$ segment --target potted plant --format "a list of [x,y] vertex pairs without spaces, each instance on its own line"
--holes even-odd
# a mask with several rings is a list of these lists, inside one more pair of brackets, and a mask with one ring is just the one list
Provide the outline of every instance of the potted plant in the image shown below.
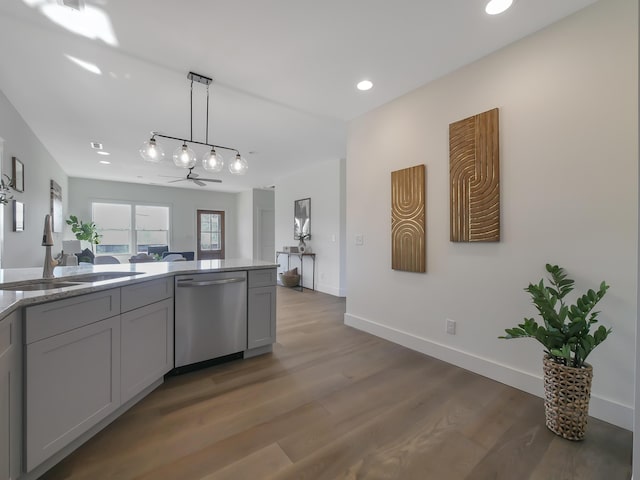
[[544,323],[540,325],[532,318],[525,318],[523,323],[514,328],[506,329],[506,335],[498,338],[508,339],[529,337],[538,340],[544,347],[543,369],[544,374],[546,426],[553,432],[569,440],[580,440],[584,438],[587,420],[593,367],[585,362],[589,354],[608,337],[612,330],[599,325],[592,333],[591,328],[596,323],[599,312],[592,310],[606,293],[609,287],[603,280],[597,291],[590,289],[576,300],[576,304],[570,305],[565,304],[565,298],[574,288],[574,280],[568,278],[563,268],[556,265],[547,264],[546,269],[549,274],[549,286],[545,285],[544,278],[537,284],[531,284],[525,289],[529,294]]
[[13,195],[11,195],[12,187],[11,188],[12,183],[12,179],[4,173],[0,178],[0,204],[5,205],[9,203],[9,200],[13,199]]
[[72,231],[75,235],[77,240],[86,241],[90,243],[92,252],[93,254],[93,245],[99,244],[101,235],[98,234],[96,225],[92,222],[86,223],[80,220],[74,215],[70,215],[66,222],[70,226]]

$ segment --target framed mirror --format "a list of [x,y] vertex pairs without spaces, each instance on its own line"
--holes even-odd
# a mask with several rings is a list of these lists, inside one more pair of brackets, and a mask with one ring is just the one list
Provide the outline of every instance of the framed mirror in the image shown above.
[[307,198],[294,201],[294,239],[299,240],[301,235],[304,235],[306,239],[310,238],[310,198]]

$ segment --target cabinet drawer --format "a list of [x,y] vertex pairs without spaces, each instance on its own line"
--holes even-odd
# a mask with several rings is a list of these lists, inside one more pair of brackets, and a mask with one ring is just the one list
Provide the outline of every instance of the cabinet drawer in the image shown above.
[[248,287],[252,288],[268,286],[276,286],[276,268],[270,269],[252,270],[248,272]]
[[148,281],[128,286],[122,287],[121,292],[121,311],[125,312],[169,298],[173,296],[173,277],[169,277],[156,280]]
[[120,314],[120,288],[103,291],[28,307],[25,310],[25,343],[28,344],[43,339],[101,320]]

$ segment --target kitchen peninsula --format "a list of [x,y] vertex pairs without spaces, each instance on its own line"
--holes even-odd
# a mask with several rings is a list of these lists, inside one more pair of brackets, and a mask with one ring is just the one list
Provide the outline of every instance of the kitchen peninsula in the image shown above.
[[[275,304],[276,264],[242,259],[65,267],[57,267],[54,271],[55,278],[44,282],[41,277],[42,270],[37,268],[0,270],[0,479],[35,479],[161,384],[166,373],[174,369],[174,320],[188,313],[189,301],[181,302],[181,311],[174,306],[179,295],[189,295],[177,279],[188,277],[197,289],[233,287],[239,308],[232,311],[234,327],[242,341],[233,346],[235,357],[248,357],[270,352],[275,341]],[[207,312],[196,315],[211,318],[210,322],[226,322],[224,315]],[[189,348],[192,341],[187,332],[180,348]],[[227,298],[223,291],[217,298]]]

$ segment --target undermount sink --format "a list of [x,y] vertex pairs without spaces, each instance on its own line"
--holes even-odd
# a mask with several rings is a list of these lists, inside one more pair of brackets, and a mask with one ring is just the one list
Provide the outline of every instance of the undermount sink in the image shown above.
[[144,273],[145,272],[98,272],[96,273],[92,273],[68,277],[70,281],[76,282],[87,283],[97,282],[102,281],[137,275]]
[[0,285],[0,290],[11,291],[41,291],[81,285],[91,283],[138,275],[145,272],[98,272],[62,278],[46,279],[27,281],[4,285]]
[[55,280],[49,281],[44,280],[36,282],[28,282],[17,284],[5,286],[0,285],[0,290],[17,291],[32,291],[51,290],[59,288],[81,285],[83,283],[79,282],[63,281]]

